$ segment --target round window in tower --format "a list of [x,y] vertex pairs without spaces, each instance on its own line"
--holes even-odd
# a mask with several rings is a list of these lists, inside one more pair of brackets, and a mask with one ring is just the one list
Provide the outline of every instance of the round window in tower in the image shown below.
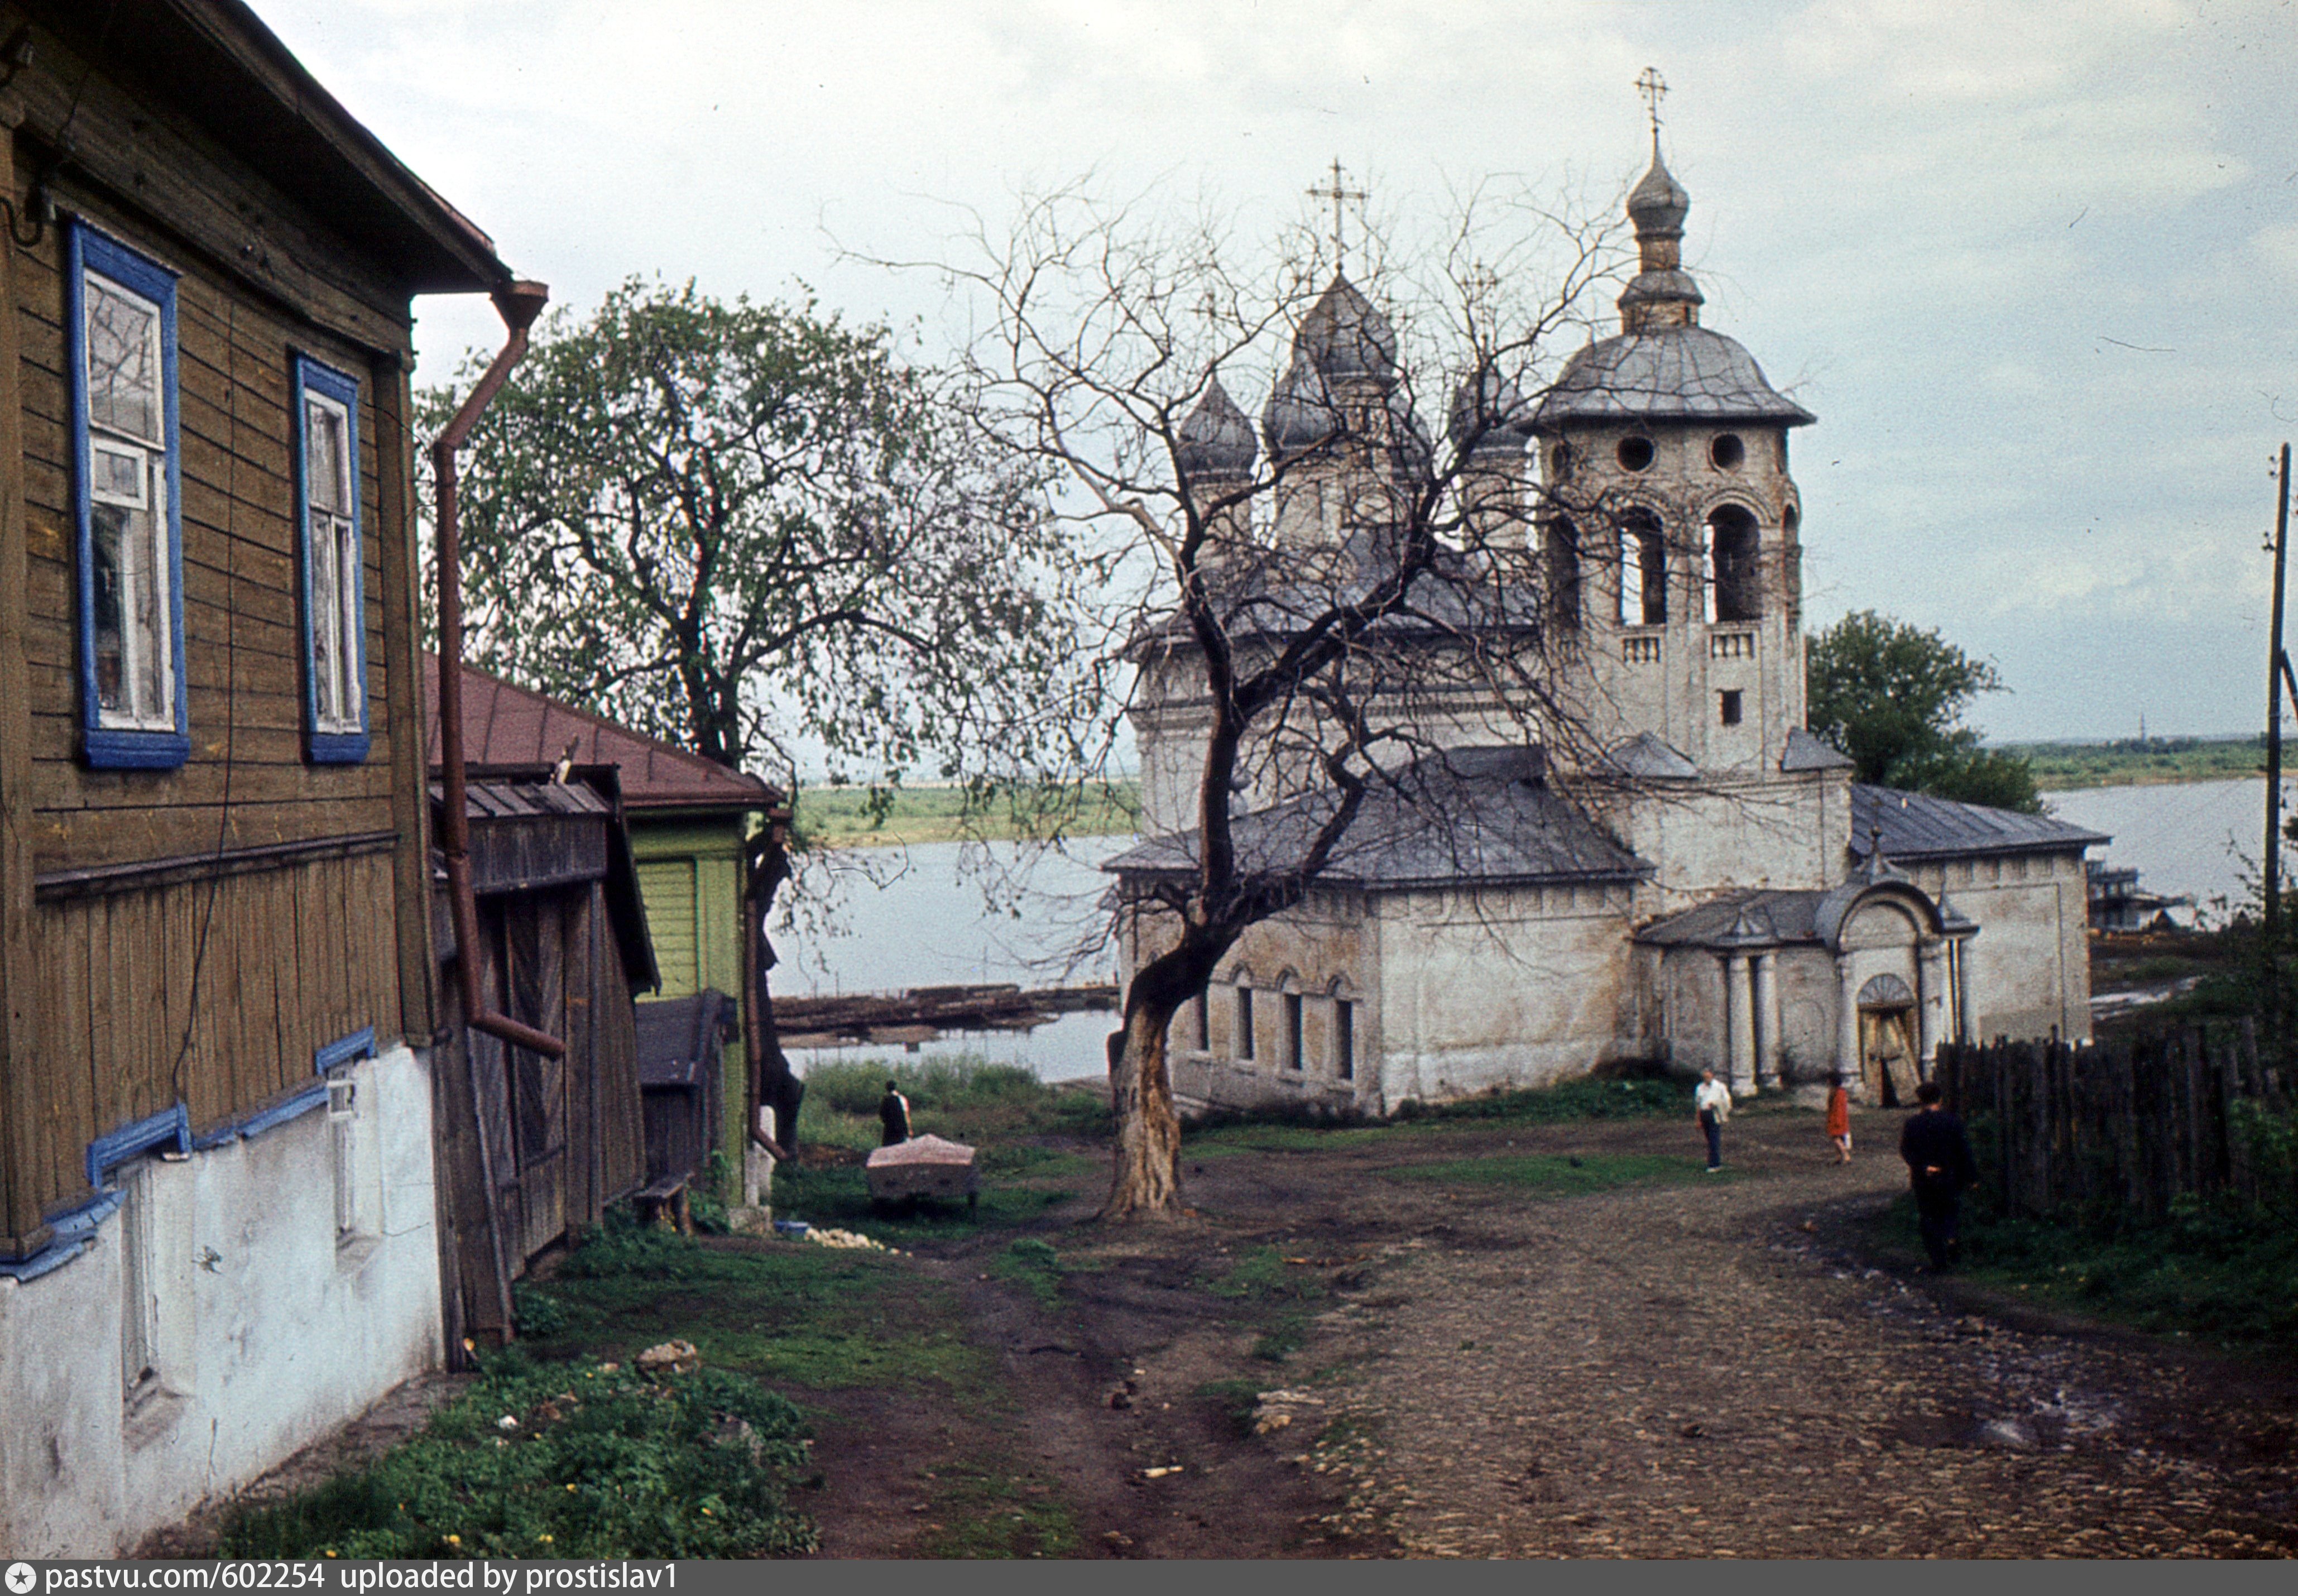
[[1629,472],[1642,472],[1651,466],[1656,457],[1656,446],[1650,438],[1640,435],[1632,435],[1622,440],[1617,447],[1616,454],[1620,466]]
[[1715,437],[1711,442],[1710,454],[1711,461],[1717,468],[1724,470],[1736,470],[1745,460],[1745,447],[1740,436],[1724,433]]

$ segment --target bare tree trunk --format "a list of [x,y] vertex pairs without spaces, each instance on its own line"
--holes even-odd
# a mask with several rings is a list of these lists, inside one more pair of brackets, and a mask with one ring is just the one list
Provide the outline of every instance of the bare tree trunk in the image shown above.
[[1104,1220],[1171,1215],[1178,1210],[1180,1128],[1173,1100],[1166,1052],[1167,1033],[1176,1005],[1152,1001],[1129,1005],[1124,1030],[1110,1038],[1114,1054],[1111,1062],[1112,1104],[1118,1132],[1112,1186],[1101,1216]]

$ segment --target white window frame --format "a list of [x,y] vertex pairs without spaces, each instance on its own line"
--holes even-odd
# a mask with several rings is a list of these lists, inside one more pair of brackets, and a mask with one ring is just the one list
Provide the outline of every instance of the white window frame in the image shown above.
[[[76,219],[67,231],[67,352],[70,389],[77,530],[83,753],[89,765],[107,768],[174,768],[188,759],[189,741],[185,662],[179,433],[177,399],[176,273]],[[151,426],[142,430],[95,413],[91,318],[106,298],[149,313],[143,360],[153,376]],[[111,564],[120,654],[112,703],[106,704],[98,658],[96,527],[98,519],[113,512],[140,520],[139,558],[128,558],[125,547]]]
[[[359,434],[360,389],[355,378],[301,354],[295,358],[293,389],[293,451],[298,524],[306,754],[312,764],[362,763],[369,754]],[[316,480],[314,414],[337,428],[341,446],[332,459],[333,483]]]

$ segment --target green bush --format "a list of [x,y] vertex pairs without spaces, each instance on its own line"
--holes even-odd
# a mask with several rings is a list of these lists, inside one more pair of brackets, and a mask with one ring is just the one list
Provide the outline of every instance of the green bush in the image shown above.
[[1443,1120],[1494,1120],[1517,1123],[1553,1123],[1584,1120],[1623,1119],[1690,1112],[1691,1083],[1655,1076],[1619,1079],[1591,1075],[1538,1088],[1497,1091],[1451,1103],[1418,1105],[1418,1118]]
[[218,1550],[225,1557],[649,1559],[790,1556],[816,1549],[814,1527],[786,1504],[788,1478],[810,1468],[801,1420],[790,1403],[744,1377],[710,1369],[657,1379],[595,1363],[541,1365],[515,1351],[487,1360],[478,1382],[433,1418],[426,1432],[366,1468],[278,1502],[241,1512],[224,1531]]

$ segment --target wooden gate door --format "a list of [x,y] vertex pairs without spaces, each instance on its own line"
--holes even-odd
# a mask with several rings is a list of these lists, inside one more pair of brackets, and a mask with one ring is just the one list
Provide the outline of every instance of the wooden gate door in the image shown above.
[[1919,1075],[1914,1037],[1914,1010],[1910,1007],[1864,1008],[1858,1013],[1863,1079],[1868,1098],[1888,1107],[1912,1107]]

